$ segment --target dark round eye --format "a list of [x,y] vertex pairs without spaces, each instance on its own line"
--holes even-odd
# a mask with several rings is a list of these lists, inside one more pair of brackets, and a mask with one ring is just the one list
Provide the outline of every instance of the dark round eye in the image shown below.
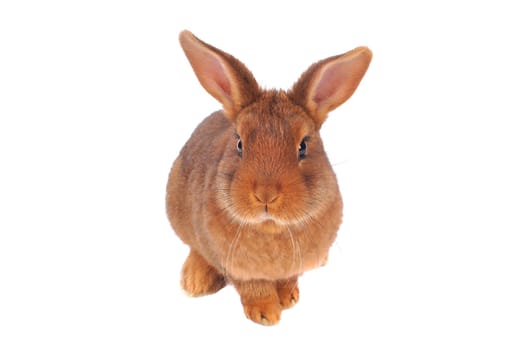
[[298,155],[300,160],[305,158],[306,157],[307,145],[306,143],[307,139],[308,138],[304,138],[301,142],[298,149]]
[[241,158],[242,155],[242,143],[241,138],[239,138],[236,145],[238,154]]

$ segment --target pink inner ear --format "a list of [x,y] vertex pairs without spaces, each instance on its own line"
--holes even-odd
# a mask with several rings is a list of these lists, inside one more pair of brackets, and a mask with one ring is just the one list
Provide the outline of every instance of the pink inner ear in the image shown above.
[[230,98],[231,94],[231,85],[228,79],[224,68],[217,58],[207,55],[203,57],[203,64],[206,68],[207,76],[204,78],[214,85],[216,85],[221,91],[224,96],[221,97],[226,97]]
[[321,76],[316,86],[315,93],[313,97],[313,101],[318,104],[323,104],[334,95],[337,91],[337,89],[343,85],[343,80],[347,80],[348,76],[347,74],[343,74],[342,68],[343,64],[342,63],[338,63],[330,66],[321,73]]

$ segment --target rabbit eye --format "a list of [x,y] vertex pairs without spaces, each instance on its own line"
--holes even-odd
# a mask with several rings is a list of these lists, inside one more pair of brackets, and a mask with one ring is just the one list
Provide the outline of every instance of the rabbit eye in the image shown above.
[[236,145],[237,149],[238,156],[242,157],[242,143],[241,138],[238,138]]
[[307,146],[306,142],[308,139],[306,136],[301,142],[298,149],[298,155],[300,161],[306,157]]

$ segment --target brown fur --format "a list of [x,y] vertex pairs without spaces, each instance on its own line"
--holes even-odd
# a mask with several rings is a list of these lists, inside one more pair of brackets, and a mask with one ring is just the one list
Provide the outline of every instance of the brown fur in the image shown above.
[[[371,52],[364,47],[318,62],[308,69],[290,91],[260,89],[250,71],[235,58],[199,40],[186,30],[180,34],[180,42],[200,82],[207,91],[223,105],[223,111],[215,112],[199,125],[181,151],[172,168],[167,187],[167,215],[175,232],[191,249],[182,271],[182,287],[192,296],[214,293],[230,282],[240,294],[246,317],[261,324],[277,324],[283,309],[293,306],[299,299],[297,279],[303,272],[324,264],[341,222],[342,202],[335,175],[324,151],[319,131],[329,112],[344,102],[352,95],[366,71],[371,58]],[[299,156],[299,145],[304,141],[307,146],[304,158]],[[242,143],[241,156],[237,150],[238,138]]]

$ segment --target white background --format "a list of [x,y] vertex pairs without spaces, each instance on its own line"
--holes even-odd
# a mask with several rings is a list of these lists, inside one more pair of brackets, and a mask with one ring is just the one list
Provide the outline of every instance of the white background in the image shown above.
[[[194,348],[297,349],[527,349],[527,196],[526,19],[521,1],[365,1],[241,2],[219,1],[7,1],[0,3],[0,349],[190,349]],[[332,114],[322,130],[327,152],[337,173],[345,202],[344,222],[327,266],[302,276],[300,304],[283,313],[279,326],[266,328],[246,320],[236,292],[229,286],[215,295],[191,300],[179,289],[179,272],[188,250],[170,230],[164,211],[164,188],[171,163],[197,123],[220,105],[200,87],[177,42],[179,30],[189,29],[202,39],[241,58],[264,86],[288,88],[312,62],[366,44],[375,52],[373,62],[355,96]]]

